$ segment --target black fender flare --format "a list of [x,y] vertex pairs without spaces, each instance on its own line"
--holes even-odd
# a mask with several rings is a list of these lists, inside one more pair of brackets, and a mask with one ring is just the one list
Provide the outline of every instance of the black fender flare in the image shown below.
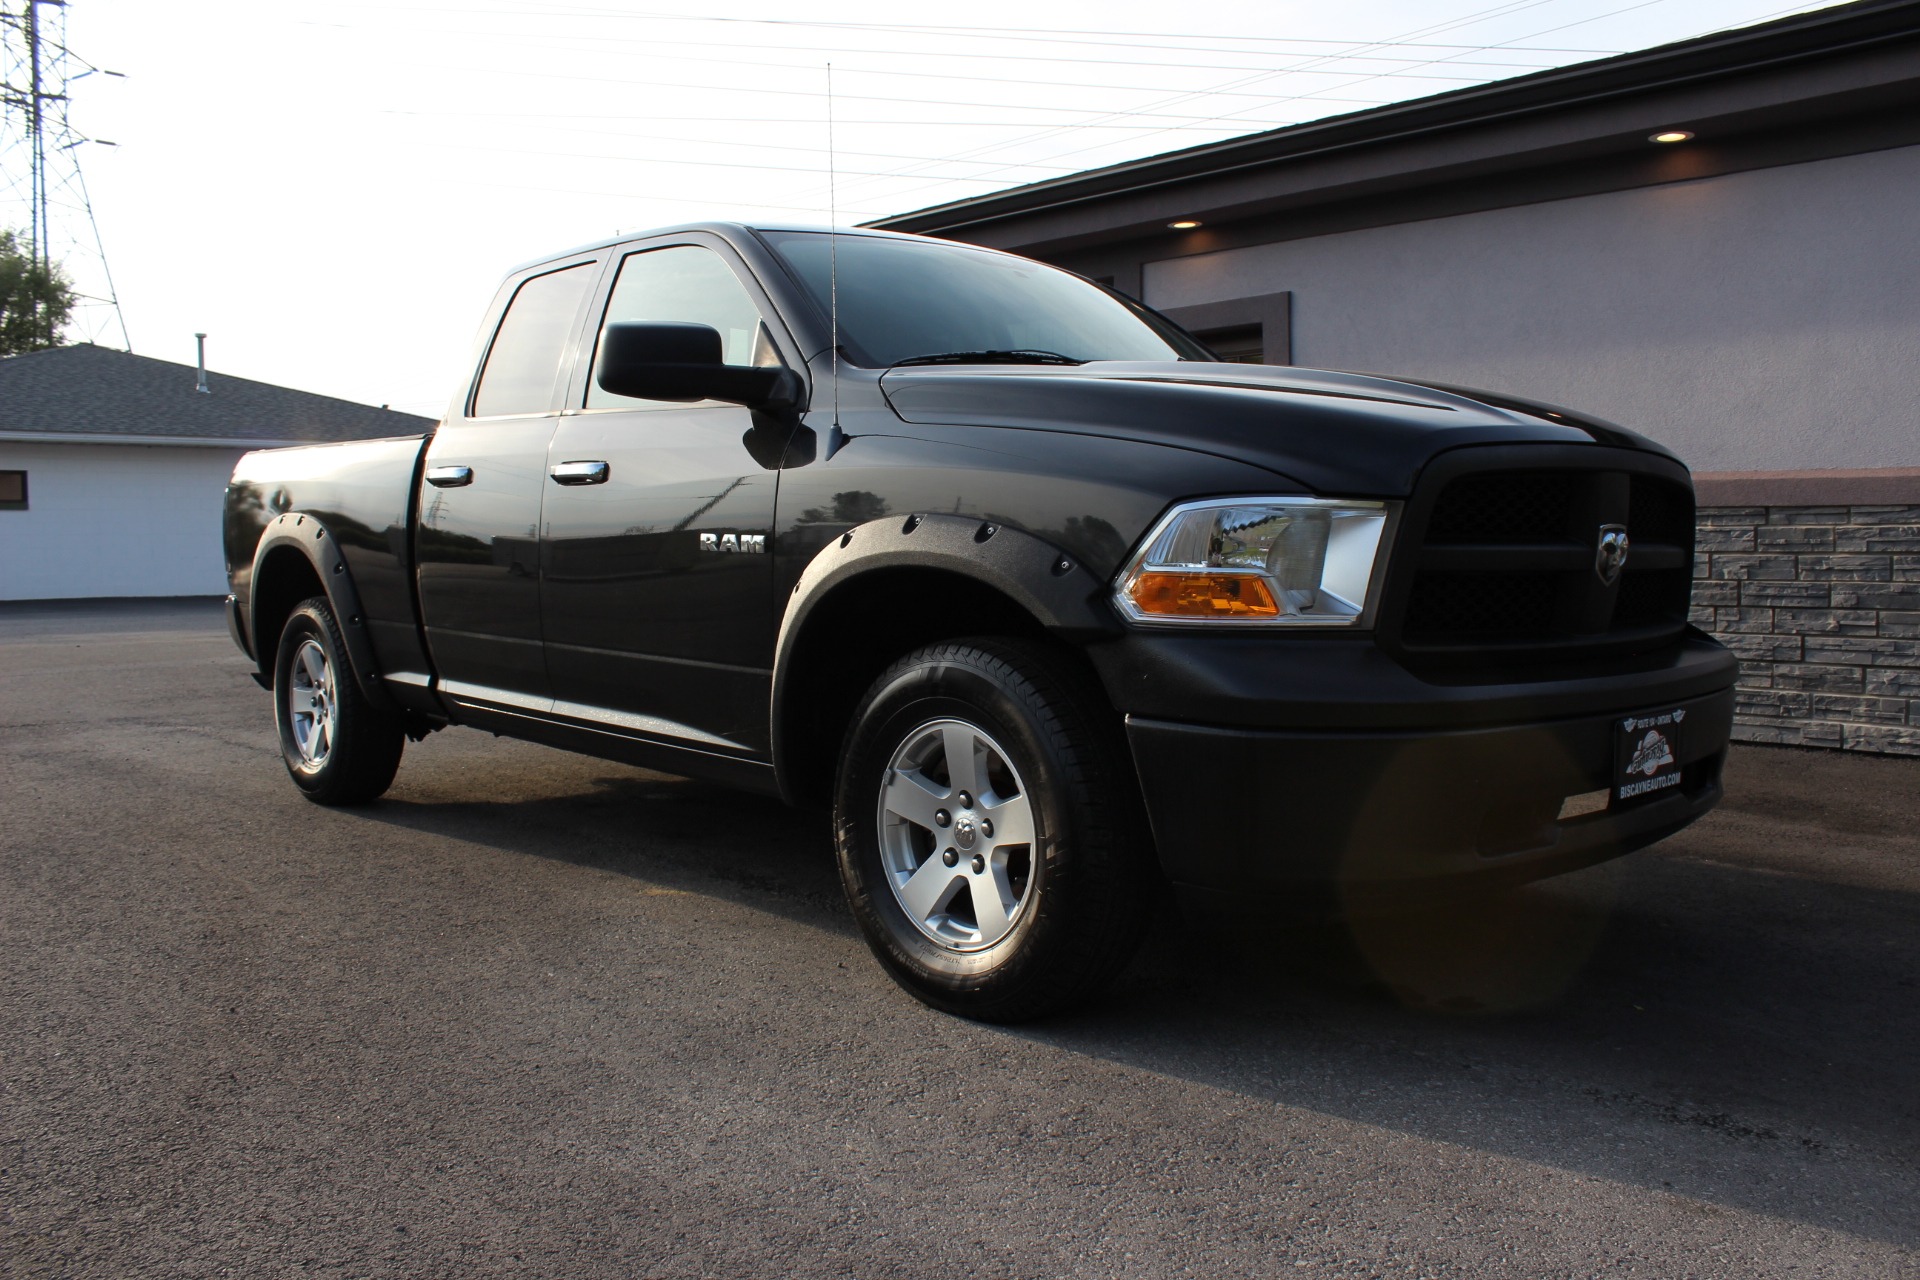
[[259,682],[270,689],[277,638],[271,646],[260,634],[258,611],[262,568],[269,557],[283,548],[293,548],[304,556],[319,580],[346,641],[352,673],[360,690],[376,708],[397,713],[399,709],[382,683],[358,595],[345,558],[336,539],[321,520],[310,512],[288,511],[269,522],[257,544],[250,579],[247,625],[257,660]]
[[795,673],[793,659],[812,612],[840,586],[874,571],[908,568],[942,571],[970,579],[1009,597],[1050,633],[1081,643],[1118,633],[1123,625],[1106,599],[1107,581],[1085,567],[1077,557],[1031,532],[981,518],[938,514],[891,515],[853,527],[816,554],[796,580],[786,603],[777,634],[771,690],[770,723],[773,762],[783,796],[791,802],[791,763],[784,720]]

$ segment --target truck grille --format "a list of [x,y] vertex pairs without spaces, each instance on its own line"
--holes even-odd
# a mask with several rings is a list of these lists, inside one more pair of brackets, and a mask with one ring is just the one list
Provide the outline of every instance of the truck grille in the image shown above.
[[1554,540],[1565,536],[1577,477],[1563,472],[1519,472],[1467,475],[1448,484],[1429,519],[1427,541],[1435,543],[1511,543]]
[[1692,576],[1688,569],[1661,569],[1622,574],[1612,620],[1617,627],[1635,627],[1660,624],[1683,624],[1687,618]]
[[1414,641],[1437,636],[1507,635],[1545,634],[1552,626],[1559,579],[1556,575],[1430,571],[1415,580],[1404,630]]
[[[1397,618],[1386,623],[1408,656],[1485,657],[1507,663],[1532,657],[1544,659],[1574,651],[1651,649],[1676,640],[1686,627],[1691,581],[1694,503],[1684,479],[1634,469],[1568,469],[1492,470],[1437,476],[1432,502],[1414,501],[1409,512],[1410,574],[1402,573]],[[1597,546],[1603,525],[1624,525],[1631,541],[1626,566],[1611,585],[1597,571]]]

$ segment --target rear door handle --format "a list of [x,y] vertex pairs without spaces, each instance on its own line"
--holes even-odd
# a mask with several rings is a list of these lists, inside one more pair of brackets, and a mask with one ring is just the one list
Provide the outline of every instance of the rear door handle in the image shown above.
[[611,470],[607,461],[570,461],[557,464],[550,469],[550,477],[559,484],[570,486],[588,485],[606,483]]
[[424,476],[429,484],[442,488],[467,486],[472,482],[473,474],[471,467],[463,465],[442,465],[428,468]]

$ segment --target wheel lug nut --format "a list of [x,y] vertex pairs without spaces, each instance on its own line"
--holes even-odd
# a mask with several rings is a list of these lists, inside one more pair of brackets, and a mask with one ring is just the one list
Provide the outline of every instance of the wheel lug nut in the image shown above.
[[951,814],[945,809],[937,810],[934,816],[934,820],[937,826],[944,828],[951,824]]
[[982,855],[976,854],[971,861],[971,869],[976,874],[983,872],[985,868],[985,860]]
[[980,823],[980,831],[982,836],[986,838],[991,838],[994,833],[993,825],[989,819],[982,819]]
[[965,791],[958,792],[957,800],[960,807],[965,808],[971,808],[973,805],[973,799],[969,793]]
[[943,852],[942,857],[943,864],[948,867],[952,867],[956,865],[958,861],[958,855],[956,850],[952,848],[948,848]]

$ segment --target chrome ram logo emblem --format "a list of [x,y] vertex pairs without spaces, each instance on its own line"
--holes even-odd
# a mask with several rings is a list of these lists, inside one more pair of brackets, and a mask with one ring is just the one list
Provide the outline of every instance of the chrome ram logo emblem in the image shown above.
[[1596,573],[1603,585],[1610,587],[1616,582],[1628,559],[1630,544],[1627,527],[1617,524],[1600,525],[1594,567]]

